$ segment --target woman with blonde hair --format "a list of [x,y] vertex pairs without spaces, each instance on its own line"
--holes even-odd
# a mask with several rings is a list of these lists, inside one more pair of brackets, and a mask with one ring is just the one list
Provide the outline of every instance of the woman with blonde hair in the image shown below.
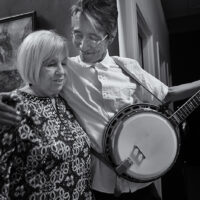
[[90,140],[75,118],[69,106],[59,95],[65,81],[66,73],[65,69],[67,65],[68,54],[67,43],[65,39],[52,31],[41,30],[32,33],[27,36],[22,43],[19,49],[17,60],[17,68],[22,78],[26,84],[24,87],[12,92],[13,102],[6,102],[16,104],[16,108],[21,114],[21,121],[16,125],[6,125],[0,126],[0,199],[12,200],[13,199],[25,200],[29,199],[31,200],[42,199],[46,200],[71,199],[85,199],[89,200],[93,198],[90,189]]

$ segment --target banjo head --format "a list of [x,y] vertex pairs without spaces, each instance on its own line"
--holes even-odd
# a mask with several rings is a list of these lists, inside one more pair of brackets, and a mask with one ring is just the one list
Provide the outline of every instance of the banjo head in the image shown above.
[[138,182],[148,182],[157,179],[166,173],[173,165],[177,157],[179,149],[179,138],[177,133],[168,118],[156,111],[157,107],[151,107],[142,104],[139,108],[136,106],[131,106],[127,107],[118,113],[113,119],[109,125],[105,133],[105,145],[104,143],[105,154],[107,158],[112,164],[114,168],[120,166],[124,161],[128,159],[131,161],[131,165],[124,170],[121,176],[131,181]]

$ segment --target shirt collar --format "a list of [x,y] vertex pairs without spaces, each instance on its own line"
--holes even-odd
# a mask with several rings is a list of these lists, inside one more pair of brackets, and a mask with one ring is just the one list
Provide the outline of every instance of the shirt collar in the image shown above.
[[81,55],[77,56],[78,60],[78,62],[81,66],[86,67],[86,68],[91,66],[93,64],[89,63],[83,62],[80,57],[80,56]]
[[106,55],[102,61],[100,63],[106,68],[108,68],[114,65],[116,65],[116,64],[112,58],[109,54],[108,50],[106,54]]

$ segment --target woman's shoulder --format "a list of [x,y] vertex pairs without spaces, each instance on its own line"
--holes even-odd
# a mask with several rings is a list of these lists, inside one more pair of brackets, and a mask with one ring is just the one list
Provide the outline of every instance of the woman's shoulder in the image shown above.
[[28,113],[32,110],[34,110],[40,107],[41,107],[42,101],[36,96],[27,92],[22,88],[20,88],[11,92],[10,97],[11,95],[11,101],[13,102],[11,106],[15,107],[18,112],[23,113]]

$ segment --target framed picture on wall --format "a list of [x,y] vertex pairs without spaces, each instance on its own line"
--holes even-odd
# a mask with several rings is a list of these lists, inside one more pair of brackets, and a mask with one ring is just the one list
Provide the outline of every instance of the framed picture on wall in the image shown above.
[[16,69],[16,58],[17,50],[23,39],[30,33],[35,29],[35,19],[36,15],[35,11],[31,11],[31,12],[21,14],[8,17],[0,19],[0,92],[4,92],[11,91],[15,89],[21,85],[22,81]]

